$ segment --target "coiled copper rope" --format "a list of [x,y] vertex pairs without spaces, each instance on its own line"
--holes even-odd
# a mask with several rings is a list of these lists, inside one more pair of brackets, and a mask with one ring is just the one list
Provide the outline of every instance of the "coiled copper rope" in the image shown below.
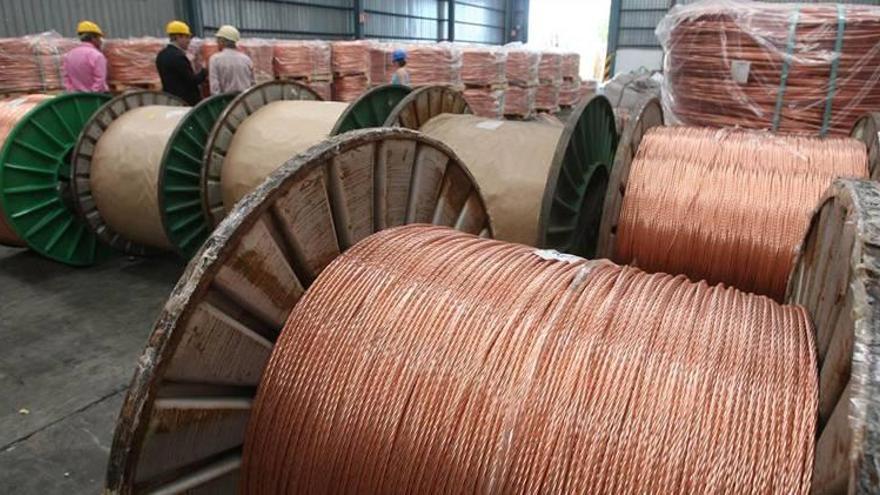
[[812,471],[817,389],[812,333],[805,310],[728,288],[689,282],[685,277],[646,273],[604,261],[591,262],[429,226],[410,226],[381,232],[357,244],[323,272],[294,309],[273,352],[255,401],[244,446],[241,488],[244,493],[808,493]]
[[[0,102],[0,153],[2,153],[6,139],[23,117],[41,102],[53,97],[49,95],[33,94]],[[21,247],[26,246],[24,242],[7,222],[6,215],[2,208],[2,204],[0,204],[0,244],[11,246]]]
[[701,2],[674,9],[658,27],[658,34],[666,50],[664,99],[670,110],[683,124],[770,129],[781,131],[818,134],[825,130],[833,134],[848,135],[857,119],[866,113],[880,109],[880,8],[860,5],[824,4],[808,5],[801,3],[771,4],[760,2]]
[[839,176],[868,177],[865,145],[853,139],[774,135],[766,132],[679,127],[655,127],[646,134],[632,163],[621,208],[613,259],[618,262],[636,265],[650,272],[682,273],[693,279],[732,285],[742,290],[767,295],[781,301],[797,245],[805,234],[812,210],[827,187]]

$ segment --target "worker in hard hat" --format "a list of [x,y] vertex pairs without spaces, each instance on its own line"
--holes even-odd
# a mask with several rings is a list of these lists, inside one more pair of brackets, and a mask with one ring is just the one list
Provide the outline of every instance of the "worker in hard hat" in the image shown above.
[[181,98],[189,105],[194,106],[201,98],[201,93],[199,87],[205,80],[208,75],[204,68],[196,74],[186,54],[192,37],[189,26],[185,22],[175,20],[168,23],[166,27],[166,32],[169,37],[169,44],[157,55],[156,66],[161,79],[163,91]]
[[104,34],[100,27],[92,21],[81,21],[77,27],[77,35],[82,43],[64,55],[62,63],[63,81],[66,91],[93,92],[108,92],[107,75],[107,59],[101,51],[102,41]]
[[407,55],[404,49],[395,49],[392,55],[392,62],[396,68],[392,76],[391,83],[396,84],[409,86],[411,83],[409,70],[406,68],[407,60]]
[[209,69],[208,69],[211,94],[218,94],[230,92],[240,92],[255,84],[253,63],[250,57],[237,49],[237,44],[240,39],[239,31],[231,25],[225,25],[220,27],[215,36],[220,51],[212,56],[209,61]]

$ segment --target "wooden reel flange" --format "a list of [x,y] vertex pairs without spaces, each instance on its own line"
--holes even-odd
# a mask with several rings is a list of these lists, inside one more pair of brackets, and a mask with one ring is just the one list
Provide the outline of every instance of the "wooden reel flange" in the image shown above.
[[786,302],[803,305],[809,313],[815,327],[818,356],[819,401],[816,450],[812,492],[818,494],[857,493],[880,493],[880,351],[880,259],[877,254],[880,243],[880,186],[875,182],[839,178],[828,190],[814,212],[809,229],[798,251],[795,266],[788,283]]
[[868,155],[869,171],[871,180],[880,180],[880,113],[871,113],[860,118],[855,124],[851,133],[851,137],[858,139],[865,143]]
[[366,129],[330,138],[287,162],[238,205],[205,242],[174,289],[160,315],[136,369],[116,427],[107,474],[107,493],[230,493],[236,491],[241,449],[252,402],[274,343],[292,308],[320,272],[345,249],[378,230],[409,223],[433,223],[484,236],[492,236],[492,228],[482,197],[470,173],[448,147],[421,134],[403,129]]

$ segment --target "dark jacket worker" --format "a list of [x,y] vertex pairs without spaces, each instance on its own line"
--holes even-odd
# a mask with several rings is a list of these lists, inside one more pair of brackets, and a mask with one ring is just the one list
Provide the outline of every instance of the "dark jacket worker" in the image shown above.
[[194,106],[201,98],[200,86],[207,76],[207,72],[203,69],[198,73],[194,73],[191,62],[186,55],[186,51],[192,38],[192,34],[188,25],[180,21],[173,21],[167,24],[166,30],[170,40],[169,44],[157,55],[156,66],[161,79],[163,91],[181,98],[190,106]]

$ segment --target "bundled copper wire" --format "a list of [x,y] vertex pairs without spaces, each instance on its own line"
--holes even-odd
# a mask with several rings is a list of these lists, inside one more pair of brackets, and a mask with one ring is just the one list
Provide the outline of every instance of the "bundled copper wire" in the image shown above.
[[664,93],[666,107],[684,124],[772,129],[786,132],[848,134],[860,115],[880,109],[880,9],[868,6],[833,4],[781,4],[717,1],[676,7],[660,24],[657,31],[666,51],[666,86]]
[[554,112],[559,109],[560,89],[560,83],[542,82],[537,88],[535,96],[535,107],[537,110]]
[[370,41],[358,40],[360,41],[336,41],[331,43],[331,62],[332,70],[335,75],[345,75],[370,74],[370,48],[374,43]]
[[581,82],[579,78],[573,79],[564,79],[561,84],[558,95],[558,103],[562,106],[573,106],[579,102],[581,97]]
[[526,118],[530,117],[535,111],[535,98],[537,87],[531,87],[509,86],[504,90],[503,105],[503,112],[506,116]]
[[652,275],[605,261],[589,262],[426,225],[387,230],[368,238],[334,261],[320,276],[292,312],[268,363],[252,411],[244,446],[241,488],[243,493],[808,493],[813,464],[817,393],[815,352],[809,319],[802,307],[782,306],[769,299],[664,274]]
[[305,78],[311,81],[328,81],[332,79],[331,62],[331,52],[330,43],[323,41],[277,40],[273,46],[274,68],[275,75],[281,78]]
[[369,88],[369,77],[366,75],[350,75],[346,76],[336,76],[332,84],[333,92],[333,100],[346,102],[353,101]]
[[486,86],[501,85],[506,83],[506,52],[498,47],[484,47],[468,46],[461,48],[461,80],[465,85]]
[[315,81],[307,83],[307,86],[317,93],[323,100],[328,101],[332,101],[332,83],[325,81]]
[[[0,153],[4,149],[6,139],[21,119],[37,105],[41,102],[52,97],[48,95],[34,94],[17,98],[5,100],[0,100]],[[24,241],[19,237],[8,223],[6,216],[0,203],[0,244],[11,246],[21,247],[25,246]]]
[[561,66],[561,74],[563,79],[572,81],[579,78],[580,70],[580,57],[579,53],[567,52],[562,54],[560,62]]
[[401,48],[406,50],[406,66],[410,75],[411,84],[415,86],[439,84],[457,85],[461,83],[462,56],[460,50],[449,43],[400,45],[385,43],[376,43],[370,47],[370,78],[372,85],[390,83],[395,67],[392,61],[394,49]]
[[111,85],[131,85],[160,84],[160,78],[155,64],[157,55],[167,44],[167,40],[150,37],[139,37],[141,38],[109,39],[104,42],[104,50],[108,63],[108,79]]
[[551,82],[557,84],[562,80],[562,56],[560,53],[544,51],[540,55],[540,60],[538,68],[538,77],[540,82]]
[[645,135],[632,163],[620,212],[614,255],[615,261],[634,264],[650,272],[682,273],[695,280],[729,284],[746,291],[782,298],[797,246],[805,234],[812,211],[825,190],[837,176],[868,177],[865,146],[855,139],[775,135],[767,132],[678,127],[654,127]]
[[508,84],[522,86],[533,86],[538,84],[538,68],[541,58],[541,53],[523,48],[520,44],[513,44],[505,47],[507,54],[507,58],[505,66],[506,76]]
[[[253,64],[254,76],[256,83],[266,82],[274,79],[274,65],[273,67],[274,52],[273,45],[266,40],[249,38],[251,39],[242,39],[236,44],[236,48],[249,57]],[[220,51],[216,40],[205,40],[198,46],[197,57],[197,61],[193,62],[196,67],[209,67],[209,63],[210,57]]]
[[478,116],[490,118],[499,118],[503,117],[505,89],[500,88],[480,87],[474,88],[466,88],[461,92],[470,107],[472,113]]
[[0,38],[0,94],[14,92],[41,91],[53,91],[63,89],[62,59],[64,54],[79,43],[75,40],[64,38],[53,32],[48,32],[35,35],[13,38]]

